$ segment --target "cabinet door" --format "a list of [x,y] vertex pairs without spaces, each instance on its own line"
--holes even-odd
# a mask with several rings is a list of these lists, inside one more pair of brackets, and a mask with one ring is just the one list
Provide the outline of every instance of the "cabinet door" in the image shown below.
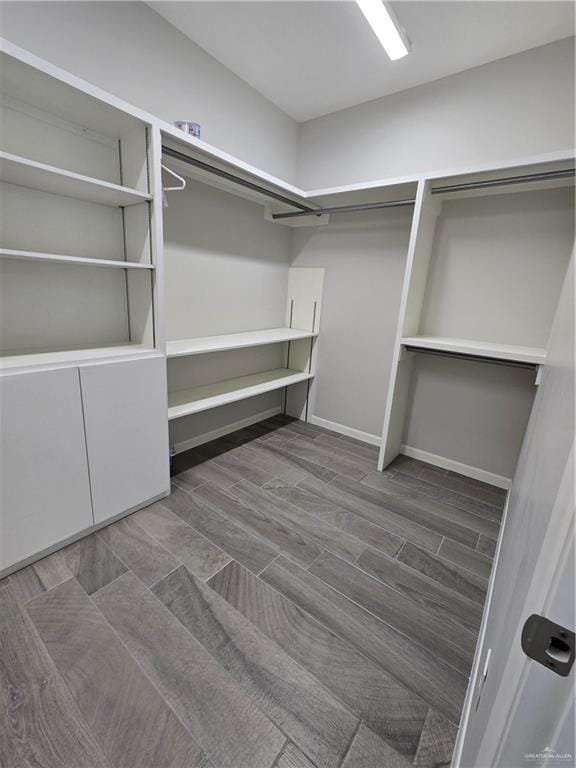
[[82,366],[80,372],[94,516],[96,524],[169,491],[169,457],[167,407],[166,368],[163,356],[140,360],[116,363],[106,363]]
[[93,525],[78,368],[56,370],[5,375],[0,378],[0,421],[1,433],[0,452],[0,570],[19,562]]

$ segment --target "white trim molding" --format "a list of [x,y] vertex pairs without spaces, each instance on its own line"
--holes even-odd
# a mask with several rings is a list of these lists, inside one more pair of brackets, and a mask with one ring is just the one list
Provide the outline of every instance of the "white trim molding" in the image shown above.
[[381,437],[344,425],[336,423],[313,415],[309,417],[309,422],[314,425],[336,432],[369,444],[379,446],[381,442]]
[[407,456],[474,479],[508,490],[511,484],[511,479],[500,475],[447,458],[419,449],[405,445],[401,445],[400,453]]

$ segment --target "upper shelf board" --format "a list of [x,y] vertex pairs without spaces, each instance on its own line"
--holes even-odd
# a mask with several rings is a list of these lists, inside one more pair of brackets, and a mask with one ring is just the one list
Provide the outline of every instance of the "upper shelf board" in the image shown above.
[[544,364],[546,355],[546,349],[520,346],[506,345],[462,339],[426,336],[416,336],[414,337],[405,337],[401,339],[402,346],[446,352],[474,357],[488,358],[515,362],[528,363],[538,365]]
[[133,205],[151,200],[153,196],[132,189],[64,170],[5,152],[0,151],[0,180],[4,182],[64,196],[113,207]]
[[313,374],[287,369],[275,369],[262,372],[170,393],[168,399],[169,404],[168,413],[169,420],[201,412],[231,403],[236,402],[302,382],[313,378]]
[[29,261],[54,263],[98,267],[140,269],[155,269],[154,265],[147,263],[132,262],[120,260],[113,260],[101,258],[93,258],[77,257],[39,252],[4,249],[0,249],[0,258]]
[[270,329],[223,335],[168,341],[166,345],[167,357],[171,358],[183,356],[187,356],[245,348],[298,340],[316,337],[319,333],[288,328],[275,328]]

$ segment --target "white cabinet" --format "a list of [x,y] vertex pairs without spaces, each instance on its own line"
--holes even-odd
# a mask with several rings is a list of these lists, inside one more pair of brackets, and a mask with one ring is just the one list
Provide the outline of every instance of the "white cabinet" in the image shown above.
[[158,356],[136,361],[87,365],[80,368],[87,445],[95,525],[167,492],[170,486],[166,391],[166,367],[164,358]]
[[0,378],[1,475],[0,482],[0,571],[92,526],[93,522],[78,368],[6,375]]

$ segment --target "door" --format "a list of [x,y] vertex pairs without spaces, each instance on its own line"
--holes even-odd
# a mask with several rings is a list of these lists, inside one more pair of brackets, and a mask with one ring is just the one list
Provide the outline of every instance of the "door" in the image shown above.
[[[570,718],[574,681],[574,669],[568,678],[560,677],[524,655],[520,641],[523,624],[532,613],[537,613],[573,630],[574,522],[574,256],[563,287],[550,339],[546,364],[529,423],[511,490],[486,609],[486,614],[453,762],[455,768],[516,768],[559,763],[553,753],[573,752],[573,724]],[[563,763],[573,764],[573,758]]]
[[166,370],[164,357],[157,356],[138,360],[82,366],[80,370],[88,456],[95,525],[169,492],[169,460]]
[[0,572],[90,527],[93,523],[81,402],[79,376],[77,367],[45,371],[3,375],[0,380]]

